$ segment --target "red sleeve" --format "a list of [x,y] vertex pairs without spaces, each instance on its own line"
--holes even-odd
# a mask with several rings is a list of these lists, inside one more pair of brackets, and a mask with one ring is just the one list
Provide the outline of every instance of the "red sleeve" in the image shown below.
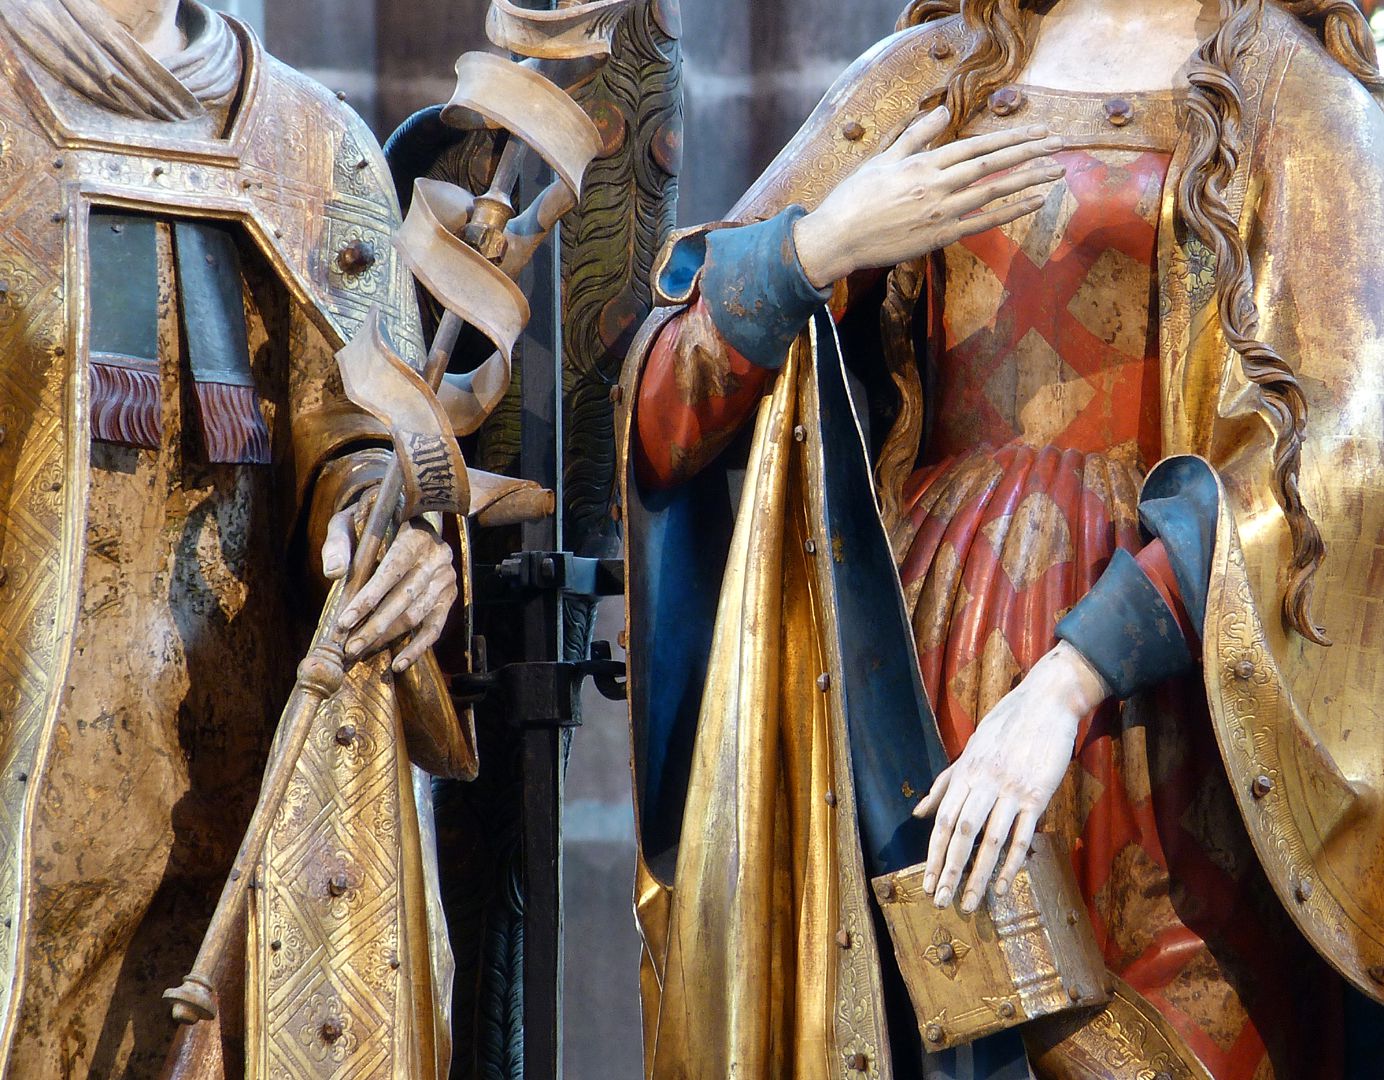
[[[753,364],[726,343],[717,330],[701,297],[663,328],[652,349],[639,386],[635,408],[634,449],[636,476],[645,490],[664,490],[685,482],[712,462],[738,434],[771,384],[775,372]],[[839,322],[854,301],[869,291],[882,272],[872,271],[854,275],[836,288],[831,303],[832,314]]]
[[662,490],[686,481],[711,462],[735,437],[765,393],[774,372],[753,365],[720,338],[701,299],[663,328],[653,347],[640,382],[635,409],[635,469],[640,484],[647,489]]
[[1178,585],[1165,546],[1161,540],[1154,540],[1137,554],[1136,561],[1150,581],[1162,596],[1178,623],[1191,651],[1196,655],[1200,642],[1200,630],[1194,624],[1183,603]]

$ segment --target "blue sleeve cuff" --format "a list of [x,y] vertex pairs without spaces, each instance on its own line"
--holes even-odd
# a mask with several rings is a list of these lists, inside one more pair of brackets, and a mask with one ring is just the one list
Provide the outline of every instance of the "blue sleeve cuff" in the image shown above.
[[700,291],[712,320],[723,340],[751,363],[772,370],[782,366],[792,344],[816,310],[830,298],[832,289],[818,290],[809,281],[798,258],[793,233],[794,224],[807,212],[795,204],[769,220],[737,228],[721,229],[705,234],[705,258]]
[[[1120,550],[1090,593],[1059,623],[1056,636],[1069,642],[1091,662],[1119,697],[1125,699],[1192,668],[1196,662],[1166,602],[1131,555]],[[1184,455],[1165,459],[1149,474],[1141,494],[1140,517],[1147,537],[1162,540],[1187,614],[1198,629],[1204,625],[1218,515],[1219,487],[1210,466],[1200,458]]]
[[1143,488],[1139,510],[1141,522],[1147,533],[1163,542],[1178,585],[1183,604],[1196,627],[1201,628],[1205,619],[1212,555],[1214,550],[1220,495],[1215,476],[1207,461],[1189,455],[1167,458],[1150,473]]
[[1196,664],[1177,621],[1164,598],[1131,555],[1121,548],[1091,590],[1057,626],[1057,636],[1077,649],[1101,675],[1117,697],[1126,699],[1168,678],[1192,670]]

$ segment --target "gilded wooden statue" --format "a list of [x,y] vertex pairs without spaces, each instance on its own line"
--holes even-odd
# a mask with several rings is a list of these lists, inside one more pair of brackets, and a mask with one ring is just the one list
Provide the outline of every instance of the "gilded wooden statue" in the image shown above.
[[[1343,0],[914,0],[896,31],[853,65],[727,220],[675,235],[654,270],[663,307],[647,324],[625,370],[622,514],[628,528],[630,684],[640,856],[635,901],[643,937],[646,1073],[652,1078],[1083,1077],[1248,1080],[1375,1076],[1379,1058],[1363,1046],[1384,995],[1380,550],[1384,539],[1384,299],[1377,263],[1384,240],[1384,83],[1362,9]],[[1088,944],[1097,959],[1095,981],[1074,977]]]
[[386,555],[334,627],[354,665],[346,686],[319,710],[237,917],[232,953],[206,980],[220,1007],[215,1023],[176,1032],[161,994],[188,970],[251,814],[276,728],[330,581],[346,574],[358,508],[387,471],[388,428],[348,399],[334,355],[377,313],[399,353],[421,362],[422,345],[412,277],[389,243],[399,213],[381,152],[362,122],[333,95],[272,59],[245,27],[190,0],[5,0],[0,9],[0,321],[4,360],[0,458],[0,629],[4,722],[0,732],[0,1074],[19,1077],[153,1076],[329,1076],[353,1054],[373,1054],[375,1075],[431,1077],[445,1070],[448,949],[428,897],[431,855],[426,795],[402,746],[416,729],[454,739],[459,773],[474,767],[429,653],[459,592],[452,550],[429,515],[402,523]]

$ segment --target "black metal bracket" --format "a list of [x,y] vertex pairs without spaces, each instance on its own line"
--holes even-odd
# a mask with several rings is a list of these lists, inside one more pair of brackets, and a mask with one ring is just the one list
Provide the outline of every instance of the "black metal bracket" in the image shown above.
[[[617,702],[626,699],[626,664],[613,659],[610,642],[593,641],[589,658],[577,661],[543,661],[508,664],[492,671],[486,669],[484,640],[478,639],[472,653],[476,671],[453,679],[452,694],[459,702],[470,704],[495,697],[503,703],[502,713],[511,726],[521,729],[572,728],[580,725],[579,694],[586,679],[590,677],[603,697]],[[493,605],[516,604],[543,593],[560,593],[573,596],[599,597],[623,594],[625,569],[621,560],[581,558],[569,552],[523,551],[494,566],[478,566],[475,571],[476,603]]]
[[537,592],[553,591],[575,596],[600,597],[621,595],[624,590],[624,565],[621,560],[584,558],[568,552],[524,551],[513,555],[497,565],[475,567],[476,602],[482,604],[500,604],[517,602]]
[[[453,678],[452,693],[459,701],[473,704],[483,699],[495,697],[503,702],[502,713],[512,727],[523,729],[580,727],[579,694],[586,679],[591,678],[602,696],[615,701],[625,700],[626,664],[613,659],[609,642],[597,641],[592,643],[591,658],[579,661],[531,662],[508,664],[494,671],[481,671]],[[481,648],[473,652],[477,659],[484,654]]]

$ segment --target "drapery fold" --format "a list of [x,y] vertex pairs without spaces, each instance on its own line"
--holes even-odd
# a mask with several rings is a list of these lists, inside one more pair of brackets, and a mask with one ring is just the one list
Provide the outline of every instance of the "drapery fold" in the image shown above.
[[90,104],[118,114],[144,120],[177,122],[197,118],[207,109],[227,104],[238,90],[243,66],[239,41],[222,18],[195,0],[183,0],[178,19],[188,39],[187,48],[163,62],[155,58],[96,0],[2,0],[0,16],[33,61]]

